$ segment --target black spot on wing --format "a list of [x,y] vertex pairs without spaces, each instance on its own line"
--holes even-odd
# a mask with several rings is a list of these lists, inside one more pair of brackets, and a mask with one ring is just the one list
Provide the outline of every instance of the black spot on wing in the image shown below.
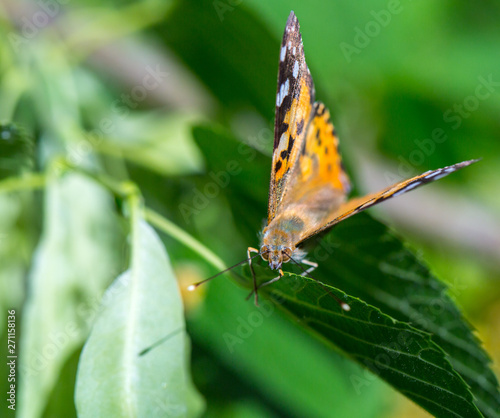
[[287,150],[283,150],[280,154],[282,160],[285,160],[288,156],[289,154]]
[[371,205],[374,205],[379,203],[387,199],[392,196],[381,196],[373,200],[373,202],[371,202]]
[[320,135],[321,133],[320,129],[317,129],[316,134],[316,138],[318,146],[321,146],[321,142],[322,143]]
[[303,119],[297,123],[297,135],[300,135],[302,133],[304,126],[304,119]]
[[275,172],[279,171],[282,165],[282,161],[280,160],[278,160],[275,165]]
[[292,151],[294,145],[295,139],[294,137],[290,136],[288,144],[288,147],[286,151],[288,155],[290,155]]
[[278,123],[277,128],[277,134],[275,138],[275,142],[274,147],[276,148],[278,144],[277,145],[276,141],[279,141],[282,135],[287,131],[289,126],[288,123]]
[[312,77],[309,72],[309,68],[308,71],[308,75],[306,79],[306,85],[307,85],[310,92],[310,104],[313,105],[315,101],[315,89]]

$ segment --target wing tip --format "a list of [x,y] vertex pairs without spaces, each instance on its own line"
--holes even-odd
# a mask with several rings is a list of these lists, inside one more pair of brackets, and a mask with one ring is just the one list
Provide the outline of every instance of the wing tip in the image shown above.
[[473,164],[478,162],[482,160],[482,157],[479,157],[479,158],[468,160],[458,163],[452,165],[444,168],[450,168],[455,167],[458,169],[462,169],[460,168],[466,167]]
[[290,33],[300,33],[300,26],[297,18],[293,10],[292,10],[289,15],[285,28],[285,34]]

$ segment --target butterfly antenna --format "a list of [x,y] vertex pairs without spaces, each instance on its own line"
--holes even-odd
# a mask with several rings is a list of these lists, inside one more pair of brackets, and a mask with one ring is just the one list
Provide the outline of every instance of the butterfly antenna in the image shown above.
[[290,260],[292,260],[304,273],[316,282],[325,289],[328,294],[334,298],[341,308],[345,311],[350,311],[350,306],[345,302],[340,299],[329,290],[324,284],[314,277],[297,261],[291,257],[290,256]]
[[248,262],[254,258],[260,255],[260,253],[258,253],[246,259],[210,277],[194,284],[188,286],[187,290],[189,291],[193,291],[198,287],[203,284],[227,272],[240,265]]

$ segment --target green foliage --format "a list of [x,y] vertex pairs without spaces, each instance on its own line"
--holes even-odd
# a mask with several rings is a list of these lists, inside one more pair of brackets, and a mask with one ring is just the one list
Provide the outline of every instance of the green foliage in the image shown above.
[[[6,310],[16,309],[16,412],[22,417],[59,416],[205,416],[213,417],[342,416],[406,416],[400,393],[436,416],[500,416],[500,396],[491,361],[465,316],[487,333],[493,326],[486,321],[498,307],[500,270],[496,250],[500,202],[494,190],[500,180],[497,115],[500,108],[498,6],[490,2],[455,4],[430,2],[327,2],[194,0],[126,2],[27,2],[25,7],[8,0],[0,24],[0,351],[7,357]],[[412,249],[395,232],[366,213],[355,216],[307,244],[308,257],[321,264],[313,276],[324,285],[302,276],[299,267],[287,263],[283,279],[260,290],[260,308],[245,300],[251,282],[248,267],[243,265],[184,298],[185,312],[179,290],[244,259],[247,246],[256,246],[266,213],[279,44],[285,21],[292,8],[300,20],[308,65],[315,80],[317,97],[331,109],[351,178],[361,191],[359,148],[370,162],[385,158],[389,175],[403,176],[481,156],[482,162],[427,188],[447,193],[453,190],[473,205],[463,209],[469,228],[450,231],[464,241],[449,247],[445,226],[448,213],[422,197],[418,210],[435,216],[433,226],[444,233],[437,239],[408,216],[408,236],[419,250]],[[264,261],[254,259],[259,282],[274,277]],[[493,235],[468,240],[467,232],[487,226]],[[326,290],[349,302],[351,310],[345,313]],[[441,271],[437,275],[422,259],[430,259]],[[434,131],[442,131],[444,140],[432,140]],[[9,384],[2,378],[0,390],[6,394]],[[455,283],[468,283],[458,294]],[[463,312],[450,294],[468,309]],[[447,287],[437,276],[455,284]],[[498,348],[488,347],[498,359]]]
[[[428,335],[405,323],[400,322],[382,313],[377,309],[356,299],[341,297],[351,305],[352,314],[341,311],[336,301],[328,296],[321,287],[299,276],[291,276],[294,281],[284,280],[272,290],[272,295],[280,303],[282,307],[300,319],[303,325],[310,328],[332,343],[340,347],[354,359],[368,368],[436,416],[444,416],[448,414],[471,416],[482,416],[474,406],[472,396],[465,383],[451,367],[440,348],[432,343]],[[360,387],[365,383],[363,378],[355,375],[351,377],[353,385]],[[330,293],[342,295],[331,288]]]
[[[138,216],[134,220],[131,245],[132,261],[130,268],[116,279],[103,297],[103,310],[95,324],[82,353],[77,380],[76,403],[79,416],[159,416],[192,416],[199,415],[203,403],[192,385],[190,377],[186,368],[189,354],[184,335],[184,323],[181,300],[175,277],[161,242],[153,229]],[[161,349],[152,347],[147,353],[141,353],[156,343],[163,338]],[[164,318],[160,327],[157,323],[157,317]]]
[[25,378],[21,380],[19,412],[21,416],[36,416],[40,414],[65,362],[84,341],[92,323],[92,314],[99,302],[102,293],[118,270],[116,252],[119,234],[115,224],[116,220],[110,210],[110,200],[108,195],[93,182],[77,174],[67,173],[60,179],[55,172],[48,178],[45,193],[45,222],[40,242],[36,250],[30,273],[30,292],[23,307],[22,342],[19,357],[19,370]]

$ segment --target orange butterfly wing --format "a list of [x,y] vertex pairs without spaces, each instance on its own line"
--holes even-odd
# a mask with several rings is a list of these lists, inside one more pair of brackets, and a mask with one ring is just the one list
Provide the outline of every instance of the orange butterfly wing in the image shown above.
[[310,119],[315,94],[313,81],[305,61],[302,41],[299,24],[295,14],[291,12],[286,25],[281,46],[275,114],[274,148],[272,162],[268,212],[268,224],[275,217],[286,191],[289,187],[291,175],[296,162],[305,137],[305,129]]
[[290,221],[294,223],[299,222],[302,226],[292,234],[295,241],[301,241],[309,231],[318,229],[326,223],[331,213],[337,210],[340,205],[344,203],[350,188],[349,180],[342,166],[341,157],[338,150],[338,139],[330,119],[330,114],[322,103],[316,102],[313,108],[312,116],[307,126],[304,140],[290,178],[288,188],[272,224],[279,228],[286,228]]
[[442,178],[460,169],[479,161],[479,159],[466,161],[442,168],[426,172],[422,174],[395,184],[379,192],[370,194],[362,197],[352,199],[340,205],[336,210],[332,212],[324,225],[318,228],[314,228],[304,231],[303,238],[295,245],[297,245],[317,234],[332,227],[339,222],[364,210],[388,199],[402,194],[428,183]]
[[343,168],[341,157],[338,150],[339,142],[333,125],[330,119],[330,114],[323,103],[317,102],[314,105],[313,116],[308,126],[306,133],[306,138],[300,156],[298,163],[299,166],[297,175],[302,187],[314,188],[320,186],[324,186],[328,185],[343,192],[345,194],[349,193],[350,187],[349,180]]

